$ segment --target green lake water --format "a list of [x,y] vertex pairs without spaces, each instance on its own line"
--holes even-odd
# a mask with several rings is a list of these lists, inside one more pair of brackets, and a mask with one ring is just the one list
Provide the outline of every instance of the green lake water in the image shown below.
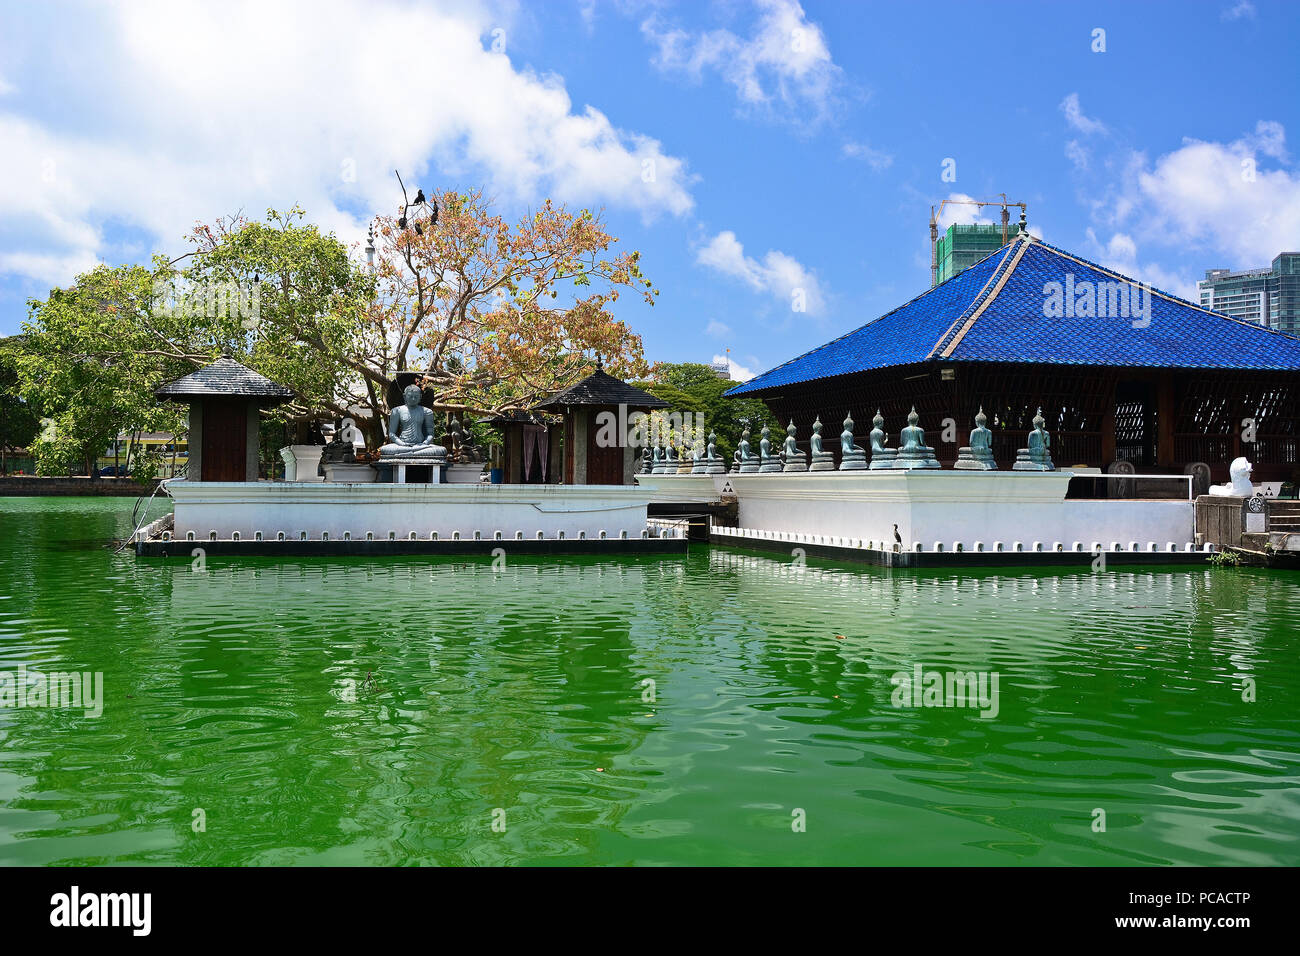
[[[989,865],[1300,864],[1300,577],[1287,573],[1207,568],[1092,571],[891,572],[693,546],[688,557],[518,559],[495,571],[489,559],[211,559],[201,573],[187,559],[165,562],[112,554],[104,542],[129,531],[132,500],[0,499],[0,671],[102,671],[103,715],[60,709],[0,708],[0,864],[807,864]],[[997,674],[998,714],[987,720],[970,707],[895,707],[891,674],[924,670]]]

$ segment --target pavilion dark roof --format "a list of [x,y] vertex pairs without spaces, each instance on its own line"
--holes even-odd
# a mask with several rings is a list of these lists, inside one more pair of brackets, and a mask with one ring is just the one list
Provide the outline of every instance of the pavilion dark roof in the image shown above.
[[568,406],[595,406],[626,405],[630,407],[646,409],[667,408],[669,403],[612,376],[600,369],[535,407],[539,411],[559,411]]
[[160,387],[155,393],[156,398],[181,401],[207,397],[216,398],[259,398],[270,404],[287,401],[295,397],[294,392],[229,358],[225,357]]
[[761,395],[781,387],[909,364],[975,362],[1218,370],[1300,371],[1300,339],[1207,309],[1154,288],[1150,292],[1151,312],[1145,325],[1125,318],[1047,317],[1044,306],[1047,283],[1118,283],[1136,286],[1133,279],[1052,246],[1025,234],[958,274],[884,316],[729,390],[726,396]]

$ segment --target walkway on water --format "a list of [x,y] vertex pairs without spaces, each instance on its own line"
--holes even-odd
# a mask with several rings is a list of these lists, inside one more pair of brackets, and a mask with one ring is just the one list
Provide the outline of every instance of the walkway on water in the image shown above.
[[105,477],[51,477],[20,475],[0,476],[0,497],[33,497],[56,496],[62,497],[83,496],[137,497],[151,495],[158,484],[157,480],[144,483],[128,479]]

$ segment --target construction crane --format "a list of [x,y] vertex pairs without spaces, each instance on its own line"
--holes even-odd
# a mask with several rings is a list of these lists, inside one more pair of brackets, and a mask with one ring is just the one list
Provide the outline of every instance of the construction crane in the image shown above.
[[1009,207],[1017,207],[1021,209],[1020,223],[1022,227],[1026,227],[1027,206],[1024,202],[1009,202],[1004,194],[1000,194],[1001,200],[982,201],[978,200],[948,199],[942,200],[937,208],[932,205],[930,222],[932,287],[937,284],[938,268],[937,251],[938,229],[938,220],[942,213],[944,206],[950,204],[965,204],[979,207],[990,206],[1001,206],[1001,218],[1002,240],[1004,246],[1008,240],[1009,216]]

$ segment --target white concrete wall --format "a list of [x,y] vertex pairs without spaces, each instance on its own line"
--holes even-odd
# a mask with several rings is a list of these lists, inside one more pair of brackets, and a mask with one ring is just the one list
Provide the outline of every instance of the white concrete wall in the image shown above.
[[526,538],[535,538],[538,531],[553,539],[561,531],[573,539],[585,530],[588,538],[597,538],[602,529],[612,538],[627,530],[629,537],[638,537],[647,524],[647,494],[634,487],[598,486],[456,484],[416,485],[279,482],[234,483],[175,481],[166,486],[175,501],[175,537],[184,539],[189,530],[201,541],[215,530],[219,539],[229,539],[235,531],[244,539],[253,539],[257,530],[273,541],[280,531],[296,539],[305,530],[309,539],[319,540],[323,532],[338,540],[348,531],[354,539],[365,539],[367,531],[382,539],[392,530],[401,539],[413,532],[421,539],[436,531],[441,539],[459,531],[462,538],[472,538],[476,529],[490,539],[498,529],[509,539],[521,530]]
[[712,476],[702,475],[637,475],[634,480],[649,495],[651,501],[673,503],[711,502],[720,499]]
[[1194,540],[1194,506],[1191,501],[1065,500],[1070,472],[960,472],[946,471],[897,471],[715,476],[719,488],[729,483],[738,499],[738,524],[745,528],[893,542],[895,524],[906,548],[919,541],[928,552],[939,541],[948,549],[957,541],[969,548],[981,541],[990,551],[994,543],[1043,542],[1046,549],[1059,540],[1067,549],[1077,540],[1089,549],[1095,541],[1106,547],[1117,541],[1127,550],[1131,541],[1184,544]]

